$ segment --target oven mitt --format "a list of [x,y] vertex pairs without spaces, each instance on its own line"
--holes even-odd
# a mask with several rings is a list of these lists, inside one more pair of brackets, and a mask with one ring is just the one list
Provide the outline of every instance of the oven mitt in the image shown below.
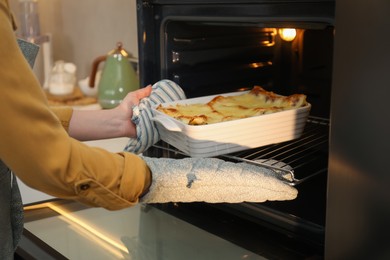
[[152,91],[149,97],[143,98],[138,105],[133,107],[133,115],[131,119],[136,126],[137,136],[136,138],[131,138],[127,144],[124,149],[125,151],[132,152],[137,154],[141,153],[160,140],[160,136],[154,123],[151,119],[153,117],[151,109],[152,106],[165,102],[168,102],[178,100],[185,99],[186,97],[183,90],[177,84],[172,81],[168,80],[162,80],[155,83],[152,87]]
[[259,202],[279,200],[291,200],[296,198],[298,193],[297,189],[283,182],[274,170],[247,163],[237,163],[229,162],[214,158],[189,158],[179,159],[142,157],[150,168],[152,173],[152,183],[148,192],[140,200],[141,203],[191,202],[226,203],[255,202]]

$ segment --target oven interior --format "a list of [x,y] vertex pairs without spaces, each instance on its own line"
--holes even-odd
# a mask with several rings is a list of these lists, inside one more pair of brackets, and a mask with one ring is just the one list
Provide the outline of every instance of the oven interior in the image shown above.
[[[307,95],[309,103],[315,103],[311,114],[316,116],[329,118],[331,74],[332,66],[333,28],[324,24],[312,23],[301,24],[285,23],[263,23],[259,24],[211,22],[193,22],[171,21],[166,23],[164,31],[164,47],[161,53],[161,68],[166,77],[172,79],[183,88],[188,98],[250,89],[255,85],[259,85],[270,91],[284,95],[303,93]],[[284,26],[294,26],[296,37],[291,41],[282,40],[281,35],[289,30]]]
[[[141,78],[151,80],[166,78],[173,80],[183,88],[188,98],[250,89],[256,84],[268,90],[283,95],[302,93],[307,95],[307,100],[313,105],[304,133],[299,139],[221,156],[225,160],[252,162],[259,159],[273,159],[290,165],[293,169],[294,181],[288,184],[295,186],[299,192],[298,198],[292,201],[277,201],[261,203],[219,204],[205,205],[242,218],[301,240],[322,249],[324,241],[328,153],[328,144],[334,30],[334,26],[329,22],[302,21],[298,19],[252,21],[248,19],[181,19],[168,18],[160,23],[153,36],[153,45],[159,56],[151,63],[146,53],[142,61],[142,52],[149,52],[141,47],[140,57]],[[144,153],[148,156],[180,158],[186,156],[172,146],[161,141]],[[295,35],[292,39],[284,38],[284,29],[294,29]],[[158,205],[163,210],[173,205]],[[192,205],[174,205],[187,208]],[[154,75],[149,74],[154,70]]]

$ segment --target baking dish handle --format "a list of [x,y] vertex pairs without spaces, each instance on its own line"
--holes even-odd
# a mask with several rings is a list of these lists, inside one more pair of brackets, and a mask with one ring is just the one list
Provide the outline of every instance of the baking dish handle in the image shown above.
[[167,129],[167,130],[175,132],[181,132],[182,130],[179,125],[178,125],[172,120],[166,117],[161,116],[157,115],[151,119],[151,120],[159,123]]

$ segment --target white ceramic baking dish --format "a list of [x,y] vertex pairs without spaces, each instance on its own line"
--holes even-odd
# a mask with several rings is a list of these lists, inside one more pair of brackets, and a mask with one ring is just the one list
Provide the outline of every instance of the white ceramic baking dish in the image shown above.
[[[162,140],[175,147],[191,157],[211,157],[263,146],[276,143],[292,140],[300,137],[303,131],[311,108],[310,103],[307,106],[296,109],[287,110],[279,112],[235,120],[205,125],[188,125],[159,111],[152,107],[153,117]],[[183,104],[206,103],[217,95],[208,96],[177,101],[164,103],[160,104],[163,106],[168,106],[176,104]],[[222,94],[225,96],[242,94],[245,92],[235,92]]]

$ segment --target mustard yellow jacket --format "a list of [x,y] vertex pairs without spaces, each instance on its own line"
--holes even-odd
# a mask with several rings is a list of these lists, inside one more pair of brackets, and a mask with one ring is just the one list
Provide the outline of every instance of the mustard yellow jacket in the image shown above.
[[68,108],[53,110],[49,108],[42,89],[20,50],[14,32],[15,28],[7,0],[0,0],[0,157],[15,174],[25,183],[31,187],[57,197],[78,200],[89,205],[103,207],[111,210],[115,210],[134,205],[138,202],[138,198],[150,184],[150,170],[141,158],[131,153],[111,153],[102,149],[90,147],[68,136],[67,129],[72,113],[72,109]]

